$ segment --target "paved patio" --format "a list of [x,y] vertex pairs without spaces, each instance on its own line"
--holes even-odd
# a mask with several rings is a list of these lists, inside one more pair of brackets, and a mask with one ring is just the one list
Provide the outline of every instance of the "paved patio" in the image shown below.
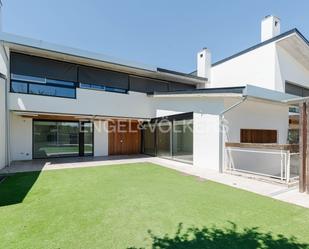
[[200,180],[210,180],[227,185],[252,192],[272,198],[309,208],[309,195],[298,193],[298,187],[289,187],[274,183],[265,182],[250,178],[225,173],[221,174],[213,170],[209,170],[197,171],[192,165],[155,157],[150,157],[143,155],[134,155],[130,156],[119,156],[97,157],[64,158],[50,159],[13,162],[11,166],[0,170],[0,174],[22,172],[52,170],[70,168],[92,167],[99,166],[105,166],[119,164],[123,164],[145,162],[153,163],[182,172],[183,174],[196,176]]

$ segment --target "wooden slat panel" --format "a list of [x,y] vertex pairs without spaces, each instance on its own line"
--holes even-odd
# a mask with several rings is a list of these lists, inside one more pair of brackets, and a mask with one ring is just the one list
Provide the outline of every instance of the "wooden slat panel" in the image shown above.
[[240,142],[243,143],[277,143],[277,130],[273,130],[255,129],[241,129],[240,138]]

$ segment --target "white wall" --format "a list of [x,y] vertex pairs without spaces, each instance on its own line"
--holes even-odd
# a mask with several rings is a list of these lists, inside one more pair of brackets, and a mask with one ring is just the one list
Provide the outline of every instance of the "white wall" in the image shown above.
[[202,113],[206,114],[218,114],[223,110],[224,106],[223,102],[223,98],[195,97],[156,97],[152,99],[153,111],[153,117],[157,117],[176,114],[188,112]]
[[5,86],[6,82],[4,79],[0,78],[0,169],[6,166],[6,124],[5,119],[6,121],[5,100]]
[[211,87],[223,87],[244,85],[248,84],[282,92],[285,92],[285,82],[289,81],[309,88],[309,71],[298,61],[294,58],[283,48],[273,43],[261,47],[227,61],[211,68]]
[[[6,88],[5,86],[7,83],[6,79],[0,78],[0,169],[6,166],[7,164],[6,156],[7,152],[6,147],[7,134],[6,125],[6,98],[5,96]],[[7,76],[8,67],[7,66],[7,61],[5,51],[3,46],[0,46],[0,73],[4,75],[5,76]]]
[[[241,104],[237,107],[231,110],[224,115],[225,123],[228,130],[227,135],[227,140],[230,142],[240,142],[240,129],[274,129],[278,131],[278,143],[283,144],[287,144],[287,136],[289,123],[289,119],[288,106],[283,105],[279,104],[275,104],[258,101],[247,100]],[[236,102],[232,100],[225,100],[225,108],[227,108]]]
[[108,122],[106,121],[95,121],[94,124],[94,156],[107,156],[108,154]]
[[113,93],[102,91],[87,90],[77,88],[77,99],[60,98],[54,97],[9,93],[9,109],[15,111],[28,111],[54,113],[73,114],[96,115],[123,117],[150,118],[186,112],[211,113],[218,113],[223,107],[222,101],[217,98],[193,97],[148,97],[146,94],[134,92],[130,92],[130,94],[125,94]]
[[77,88],[77,99],[60,98],[54,97],[20,94],[13,93],[9,94],[9,106],[10,110],[46,112],[56,113],[73,114],[99,115],[126,117],[150,117],[151,112],[150,105],[150,99],[146,94],[134,92],[130,92],[129,94],[123,94],[101,91],[97,91]]
[[12,162],[13,161],[18,160],[31,160],[32,158],[32,119],[30,118],[24,118],[20,116],[14,114],[10,114],[11,118],[10,141],[11,153],[10,153]]
[[280,91],[285,91],[285,81],[290,81],[291,83],[295,83],[303,86],[309,88],[309,71],[300,63],[295,59],[284,49],[279,46],[277,46],[276,52],[276,76],[275,74],[276,89]]
[[6,76],[8,75],[8,65],[7,60],[8,62],[5,49],[3,46],[0,46],[0,73]]
[[212,67],[211,72],[211,78],[210,87],[220,87],[239,86],[248,84],[257,86],[269,89],[275,90],[275,43],[271,43],[261,47],[234,58],[225,62]]
[[[278,131],[278,144],[287,144],[288,124],[289,120],[288,107],[280,104],[265,103],[260,101],[255,101],[249,100],[244,102],[234,109],[226,113],[224,116],[225,131],[223,145],[226,142],[240,142],[240,129],[273,129]],[[280,176],[281,168],[281,157],[280,153],[276,154],[265,153],[265,150],[261,150],[261,153],[255,152],[259,149],[242,149],[242,151],[231,151],[228,153],[224,153],[224,162],[227,167],[227,162],[232,162],[235,169],[257,172],[258,173]],[[236,102],[229,100],[224,101],[227,108]],[[276,151],[266,150],[269,152],[274,152]]]
[[219,115],[204,114],[194,113],[193,134],[193,164],[197,171],[200,176],[205,176],[206,173],[205,170],[210,169],[214,170],[219,171],[220,155],[219,151],[220,145],[220,137],[219,132],[220,124]]

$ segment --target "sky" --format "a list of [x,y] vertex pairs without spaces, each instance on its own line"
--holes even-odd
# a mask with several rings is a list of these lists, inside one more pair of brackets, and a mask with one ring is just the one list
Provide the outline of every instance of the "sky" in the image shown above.
[[210,48],[212,55],[212,61],[215,62],[260,42],[260,23],[263,17],[270,14],[280,17],[281,21],[281,31],[283,32],[296,27],[309,39],[309,0],[303,0],[224,0],[209,1],[205,0],[107,0],[2,0],[3,4],[2,17],[2,25],[3,31],[58,44],[100,53],[118,58],[187,73],[194,71],[196,67],[196,53],[205,47]]

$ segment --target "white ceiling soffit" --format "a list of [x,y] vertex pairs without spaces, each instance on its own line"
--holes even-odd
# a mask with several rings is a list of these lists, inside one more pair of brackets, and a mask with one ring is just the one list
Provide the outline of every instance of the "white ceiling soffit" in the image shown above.
[[77,120],[81,120],[85,119],[92,120],[111,120],[109,119],[116,120],[131,120],[146,121],[150,120],[150,118],[136,117],[127,117],[115,116],[95,115],[70,114],[62,113],[50,113],[31,111],[12,111],[15,115],[32,118],[35,118],[39,116],[45,117],[43,116],[51,117],[49,116],[62,117],[71,117],[76,119]]
[[277,45],[284,49],[295,59],[300,63],[308,70],[309,70],[309,47],[307,43],[300,37],[297,34],[293,34],[277,42]]

